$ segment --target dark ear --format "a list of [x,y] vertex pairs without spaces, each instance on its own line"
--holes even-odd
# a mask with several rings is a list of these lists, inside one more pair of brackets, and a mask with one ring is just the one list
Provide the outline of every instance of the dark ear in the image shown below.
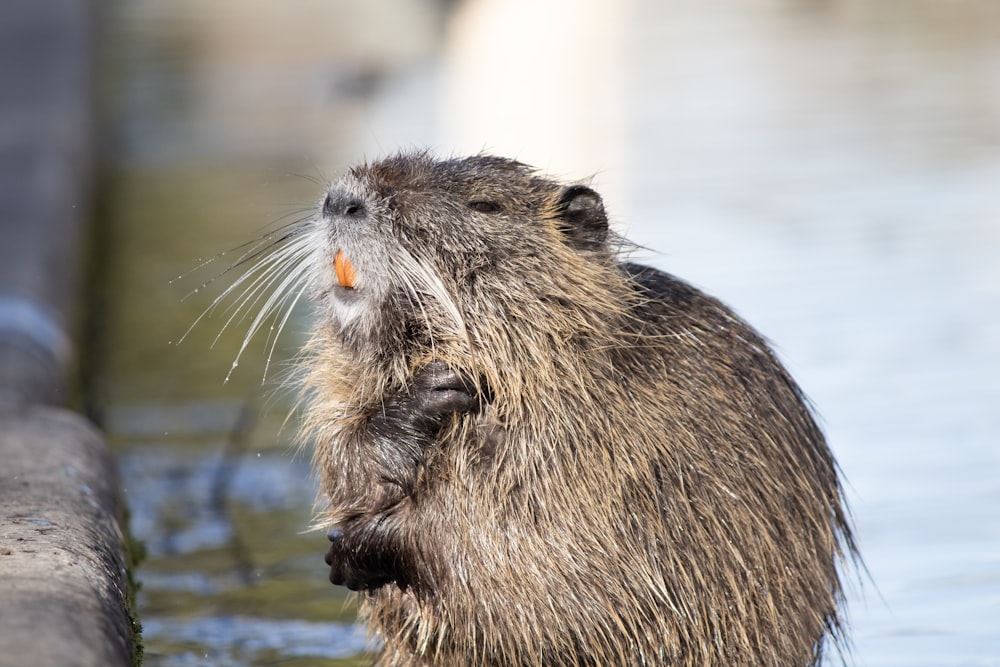
[[588,187],[580,185],[566,187],[561,194],[558,204],[558,228],[564,234],[567,241],[571,246],[587,250],[596,250],[604,247],[607,239],[608,222],[601,198],[595,191]]

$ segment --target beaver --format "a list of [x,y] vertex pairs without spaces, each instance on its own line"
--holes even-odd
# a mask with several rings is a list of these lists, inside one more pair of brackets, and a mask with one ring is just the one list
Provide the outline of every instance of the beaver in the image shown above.
[[284,235],[301,249],[304,283],[316,308],[316,326],[302,364],[307,402],[304,430],[315,446],[314,462],[322,488],[320,515],[331,544],[326,556],[331,581],[362,593],[362,612],[382,641],[377,666],[815,665],[829,646],[843,646],[842,566],[855,552],[836,463],[805,397],[763,338],[727,307],[674,276],[628,261],[629,243],[611,231],[601,196],[586,184],[562,184],[517,161],[488,155],[439,160],[427,152],[399,154],[355,167],[326,190],[317,214]]

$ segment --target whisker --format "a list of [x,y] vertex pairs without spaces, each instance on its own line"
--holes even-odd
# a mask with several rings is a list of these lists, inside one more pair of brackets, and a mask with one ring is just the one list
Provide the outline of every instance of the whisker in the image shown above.
[[[220,294],[215,297],[212,301],[192,323],[180,338],[179,343],[184,341],[194,328],[206,317],[215,311],[219,304],[229,297],[232,293],[239,289],[245,282],[251,279],[260,265],[260,263],[246,272],[236,280]],[[223,332],[230,322],[231,318],[222,328]],[[245,291],[239,296],[241,297],[247,292]],[[212,345],[218,340],[218,335]]]
[[330,180],[325,176],[319,166],[314,163],[311,166],[318,172],[314,175],[278,169],[276,172],[284,175],[302,179],[319,186],[325,190],[330,184]]
[[314,217],[316,214],[316,206],[302,206],[288,205],[289,210],[275,219],[271,224],[273,224],[287,220],[296,216],[300,216],[289,223],[285,223],[285,225],[292,224],[297,224]]
[[405,294],[411,307],[419,311],[422,317],[429,336],[432,353],[435,349],[434,331],[431,323],[430,318],[421,296],[421,291],[410,275],[404,271],[402,272],[396,272],[396,276],[405,287]]
[[[214,312],[218,305],[228,298],[264,267],[274,262],[275,255],[283,256],[279,251],[265,256],[248,269],[211,302],[191,324],[183,334],[178,342],[183,342],[191,332],[205,317]],[[265,251],[274,247],[294,237],[305,238],[299,235],[305,230],[301,228],[290,233],[284,234],[278,239],[268,242],[265,247],[254,254],[259,257]],[[234,264],[211,280],[204,284],[207,285],[236,268],[240,264]],[[296,245],[294,241],[285,247],[289,247]],[[223,332],[230,322],[228,321],[223,327]],[[239,295],[241,299],[246,291]],[[255,284],[258,279],[254,278]],[[240,262],[246,264],[245,260]],[[199,288],[193,291],[197,292]]]
[[[272,339],[265,364],[262,381],[266,380],[270,367],[277,342],[295,307],[306,290],[308,285],[304,282],[289,305],[285,307],[284,302],[280,307],[285,309],[285,313]],[[288,295],[282,300],[287,302]]]
[[[305,207],[301,200],[283,207],[279,216],[250,232],[253,237],[233,247],[196,260],[193,267],[182,272],[168,282],[189,281],[196,285],[181,298],[182,303],[213,286],[210,301],[177,340],[177,345],[191,337],[194,330],[212,315],[221,315],[222,324],[212,339],[210,347],[216,348],[226,331],[247,326],[224,382],[228,382],[254,337],[259,334],[265,323],[270,325],[264,348],[268,350],[264,370],[264,381],[270,371],[280,335],[286,328],[298,303],[310,288],[309,273],[314,252],[312,235],[317,223],[317,203]],[[325,193],[329,182],[317,176],[294,174],[321,187]]]
[[253,261],[266,254],[270,249],[283,243],[301,234],[305,231],[305,227],[300,224],[304,220],[300,220],[294,223],[289,223],[283,228],[292,228],[287,231],[282,230],[281,235],[277,238],[273,238],[278,232],[267,237],[261,237],[261,241],[268,239],[268,243],[261,243],[260,245],[250,249],[225,271],[222,275]]
[[[278,297],[280,288],[290,279],[300,279],[308,268],[308,260],[311,255],[312,249],[308,243],[304,241],[293,246],[289,245],[287,256],[282,258],[280,263],[267,269],[267,282],[254,292],[260,291],[248,308],[244,307],[251,296],[246,297],[240,307],[245,312],[239,321],[243,322],[266,292],[266,288],[278,281],[281,274],[286,276],[282,281],[281,285],[272,292],[274,297]],[[272,298],[267,303],[273,302]],[[288,298],[282,295],[282,299]]]
[[282,225],[276,229],[252,240],[246,242],[226,251],[221,252],[187,272],[178,276],[175,280],[183,278],[229,254],[248,248],[236,261],[192,290],[181,299],[183,301],[227,275],[236,269],[268,252],[271,248],[304,231],[305,226],[301,224],[311,218],[310,215]]
[[237,367],[241,357],[251,340],[259,330],[262,324],[274,311],[275,305],[281,302],[281,297],[295,281],[301,281],[301,276],[308,270],[309,266],[305,261],[302,261],[288,272],[271,294],[250,325],[225,381],[228,382],[233,370]]
[[232,285],[234,289],[239,287],[256,274],[249,286],[244,289],[236,298],[235,303],[227,308],[226,312],[232,311],[232,315],[228,319],[213,342],[213,346],[234,320],[242,311],[243,315],[237,321],[242,322],[253,307],[265,294],[268,286],[272,284],[282,273],[289,270],[309,252],[308,240],[298,239],[296,241],[266,257],[261,260]]
[[453,298],[449,293],[438,274],[425,263],[404,249],[402,254],[422,286],[438,303],[453,322],[458,336],[471,345],[464,319]]

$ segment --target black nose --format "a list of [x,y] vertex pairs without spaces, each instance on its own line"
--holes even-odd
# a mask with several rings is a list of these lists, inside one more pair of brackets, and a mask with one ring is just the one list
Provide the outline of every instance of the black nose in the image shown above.
[[341,192],[329,192],[325,198],[322,211],[324,217],[362,217],[366,212],[365,204],[360,198],[350,194]]

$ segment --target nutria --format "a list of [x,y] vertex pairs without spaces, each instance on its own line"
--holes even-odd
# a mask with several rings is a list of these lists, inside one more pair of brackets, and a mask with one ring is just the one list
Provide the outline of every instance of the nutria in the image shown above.
[[673,665],[813,665],[842,634],[840,562],[854,551],[834,460],[801,392],[762,337],[721,303],[668,274],[624,260],[625,242],[612,234],[600,196],[587,185],[558,183],[515,161],[485,155],[439,161],[426,154],[403,154],[356,167],[328,190],[316,216],[285,233],[317,309],[316,330],[303,364],[309,404],[306,421],[324,496],[321,514],[332,544],[326,557],[332,581],[363,593],[363,611],[383,642],[377,665]]

